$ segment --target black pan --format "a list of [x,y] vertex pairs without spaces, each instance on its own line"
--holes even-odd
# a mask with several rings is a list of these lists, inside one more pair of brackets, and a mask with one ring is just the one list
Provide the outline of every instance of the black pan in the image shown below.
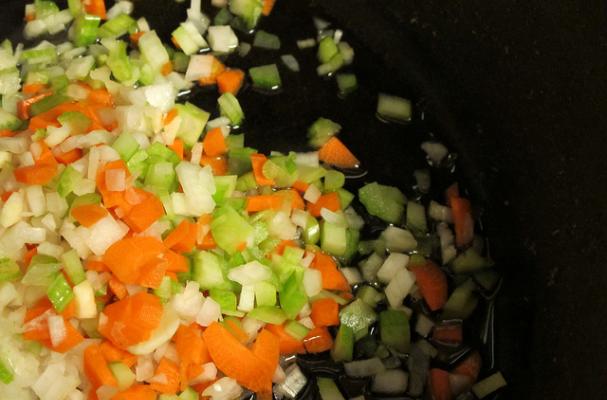
[[[282,36],[283,51],[299,55],[293,40],[313,36],[312,15],[324,16],[346,31],[346,38],[357,50],[354,69],[362,83],[358,93],[345,101],[337,99],[335,85],[313,77],[312,63],[303,62],[303,73],[286,77],[284,90],[271,96],[245,91],[241,100],[247,116],[246,132],[249,144],[261,150],[303,148],[305,128],[320,114],[342,122],[349,144],[372,174],[368,177],[404,187],[413,182],[408,172],[419,162],[411,149],[432,132],[458,153],[457,170],[475,204],[479,205],[493,256],[507,277],[496,307],[495,367],[503,370],[510,387],[499,398],[528,399],[602,399],[607,366],[602,360],[607,353],[603,330],[607,322],[605,287],[607,271],[604,267],[607,217],[603,200],[607,181],[605,157],[607,118],[597,109],[605,104],[606,82],[601,74],[607,65],[604,4],[594,8],[591,2],[556,1],[544,6],[536,2],[504,1],[496,2],[471,1],[340,0],[320,1],[278,0],[275,13],[261,27]],[[407,126],[389,126],[372,119],[377,91],[385,91],[415,99],[417,122]],[[171,1],[136,0],[137,13],[148,17],[154,28],[167,35],[185,16],[184,6]],[[0,18],[0,36],[19,38],[24,1],[5,0]],[[275,54],[256,52],[245,62],[249,65],[275,62]],[[215,108],[207,96],[193,98],[203,107]]]

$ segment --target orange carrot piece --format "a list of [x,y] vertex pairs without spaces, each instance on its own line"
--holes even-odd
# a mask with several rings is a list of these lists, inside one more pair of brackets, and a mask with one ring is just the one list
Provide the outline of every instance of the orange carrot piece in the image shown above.
[[450,385],[449,378],[449,373],[441,369],[435,368],[431,368],[428,379],[431,397],[434,400],[450,400],[453,398]]
[[189,265],[186,257],[181,254],[175,252],[171,250],[166,250],[163,255],[164,259],[165,260],[163,264],[165,268],[166,272],[187,272],[189,269]]
[[37,253],[37,247],[33,247],[26,252],[23,259],[24,266],[27,267],[29,266],[34,255],[35,256]]
[[41,93],[33,96],[29,98],[18,102],[17,105],[17,115],[19,119],[26,120],[30,118],[30,109],[32,105],[45,98],[53,94],[50,92]]
[[43,164],[37,163],[36,165],[21,167],[14,170],[14,174],[15,178],[18,182],[30,185],[44,185],[50,182],[55,176],[57,172],[57,164]]
[[231,69],[222,72],[218,74],[216,80],[218,87],[219,92],[223,94],[224,93],[228,92],[236,95],[241,88],[244,80],[244,72],[239,69]]
[[81,225],[88,227],[92,226],[98,221],[103,218],[108,214],[107,210],[101,206],[97,204],[85,204],[72,208],[71,213],[72,217]]
[[463,342],[463,332],[461,324],[449,323],[444,323],[438,325],[434,327],[432,334],[432,340],[445,345],[458,346]]
[[262,329],[259,333],[251,349],[252,353],[263,363],[266,370],[275,371],[279,362],[280,352],[279,341],[278,337],[266,329]]
[[176,138],[171,145],[167,146],[168,147],[174,152],[176,153],[180,160],[184,160],[184,142],[180,138]]
[[[58,314],[62,316],[66,319],[67,320],[68,320],[75,317],[76,309],[76,305],[75,300],[72,299],[68,304],[63,311]],[[69,282],[69,280],[66,276],[66,280],[68,280]],[[65,272],[63,275],[65,276]]]
[[103,314],[107,317],[98,327],[99,333],[119,348],[125,348],[148,339],[155,328],[159,325],[163,312],[163,307],[158,297],[152,294],[144,292],[140,292],[136,294],[125,298],[109,305],[103,310]]
[[163,262],[162,260],[155,260],[150,263],[142,267],[137,283],[142,287],[155,289],[159,287],[162,283],[163,278],[166,273],[167,267],[167,262]]
[[317,327],[312,329],[304,339],[303,342],[305,348],[308,353],[318,353],[330,350],[333,346],[333,340],[327,328],[325,327]]
[[266,16],[270,15],[275,4],[276,0],[263,0],[263,4],[262,13],[265,17]]
[[104,340],[100,345],[100,349],[102,354],[107,363],[114,362],[121,362],[128,366],[129,368],[134,366],[137,362],[137,357],[129,352],[118,348],[108,341]]
[[410,270],[414,273],[418,287],[426,303],[433,312],[443,307],[447,300],[448,296],[448,285],[445,273],[437,266],[430,261],[425,264],[411,267]]
[[16,132],[12,131],[8,129],[2,129],[4,130],[0,130],[0,137],[10,137],[14,136]]
[[164,245],[168,248],[179,252],[183,252],[187,253],[192,251],[196,243],[197,231],[197,224],[196,224],[184,219],[164,240]]
[[187,326],[183,325],[180,326],[174,337],[177,352],[180,357],[181,362],[196,364],[203,364],[212,361],[206,344],[202,336],[203,330],[197,323],[193,323]]
[[316,327],[332,326],[336,326],[340,324],[339,316],[338,314],[339,310],[339,306],[336,301],[330,298],[325,298],[314,301],[312,304],[312,308],[310,316]]
[[297,243],[295,241],[291,240],[281,240],[281,242],[275,247],[274,252],[277,254],[281,255],[283,254],[286,247],[299,247]]
[[164,207],[161,201],[154,195],[150,194],[146,200],[132,207],[130,211],[123,219],[126,224],[135,232],[143,232],[164,215]]
[[150,265],[155,261],[159,261],[158,257],[164,250],[164,246],[158,239],[151,237],[129,237],[116,242],[108,248],[103,257],[103,261],[116,277],[122,282],[128,284],[137,284],[143,268]]
[[82,342],[84,338],[81,334],[69,321],[64,318],[65,332],[65,337],[63,341],[56,346],[51,346],[52,350],[60,353],[64,353],[68,351]]
[[216,84],[217,76],[222,73],[225,69],[225,65],[219,61],[216,57],[213,57],[211,68],[211,72],[208,77],[200,78],[198,81],[201,86],[205,86],[212,85]]
[[242,385],[255,392],[260,392],[271,391],[272,385],[272,378],[274,371],[271,371],[266,368],[261,368],[260,361],[253,353],[235,338],[219,323],[213,323],[204,331],[203,336],[208,347],[211,358],[216,365],[218,369],[228,376],[236,380]]
[[254,176],[257,183],[262,186],[267,185],[274,185],[274,180],[266,178],[263,173],[263,166],[267,160],[266,156],[262,154],[257,153],[251,155],[251,160]]
[[308,203],[308,212],[315,217],[321,217],[321,209],[324,208],[335,212],[341,210],[341,205],[340,201],[339,196],[336,192],[331,192],[320,196],[316,203]]
[[350,286],[342,273],[337,267],[337,265],[332,257],[321,252],[316,252],[315,257],[310,267],[319,270],[322,276],[322,285],[324,289],[344,291],[350,291]]
[[214,175],[218,176],[222,176],[227,174],[228,170],[228,165],[227,160],[225,156],[220,156],[214,157],[203,155],[200,162],[202,166],[207,166],[207,165],[211,166]]
[[161,74],[164,76],[166,76],[170,74],[173,70],[173,66],[171,62],[169,60],[168,62],[164,64],[161,68]]
[[86,269],[91,271],[102,272],[108,272],[110,271],[107,265],[103,262],[99,260],[87,260],[86,263]]
[[152,382],[149,387],[151,389],[164,394],[176,394],[180,388],[180,379],[179,368],[176,364],[165,357],[163,357],[156,368],[155,376],[164,376],[163,380],[166,383]]
[[108,285],[110,289],[119,300],[121,300],[127,297],[128,293],[125,285],[117,279],[116,278],[112,276],[112,278],[108,281]]
[[298,180],[293,183],[292,188],[296,190],[300,193],[303,193],[308,189],[309,185],[309,184],[300,180]]
[[116,387],[117,383],[115,378],[109,369],[106,361],[104,358],[99,344],[94,344],[84,349],[84,372],[95,389],[103,385]]
[[65,165],[70,164],[78,160],[82,157],[82,150],[77,148],[76,148],[67,152],[55,154],[55,157],[58,163],[65,164]]
[[170,124],[174,119],[174,118],[178,116],[178,112],[176,108],[173,108],[166,114],[163,120],[163,125],[165,126]]
[[300,354],[305,353],[305,349],[302,341],[296,339],[285,331],[284,326],[282,325],[267,324],[264,329],[266,329],[274,334],[278,338],[279,342],[279,348],[280,354],[285,355]]
[[343,168],[353,168],[358,166],[360,162],[344,144],[336,137],[331,137],[319,150],[318,155],[320,160],[328,164]]
[[469,200],[459,197],[453,197],[451,200],[451,207],[453,216],[456,244],[458,247],[462,247],[470,243],[474,237],[474,221],[471,214],[471,206]]
[[214,157],[222,155],[227,152],[227,147],[225,139],[222,132],[221,128],[217,127],[219,128],[214,128],[207,132],[203,140],[203,145],[204,153],[210,157]]
[[481,357],[478,351],[473,351],[461,362],[453,369],[452,373],[459,374],[469,376],[473,381],[477,381],[478,377],[482,363]]
[[447,205],[450,207],[452,206],[451,202],[453,198],[459,198],[460,196],[459,187],[458,183],[454,183],[446,189],[445,193],[445,197]]
[[211,232],[210,232],[205,235],[205,236],[200,243],[197,243],[197,248],[200,249],[205,250],[209,250],[213,249],[217,247],[216,242],[215,242]]
[[134,385],[127,389],[119,392],[112,397],[111,400],[157,400],[157,393],[148,385],[138,384]]
[[22,92],[29,95],[33,95],[43,90],[47,87],[47,85],[40,83],[34,83],[30,84],[27,84],[23,85]]
[[107,19],[105,0],[84,0],[83,3],[86,13],[89,14],[98,16],[102,19]]
[[104,88],[98,89],[90,89],[87,97],[87,101],[98,107],[105,107],[110,108],[114,107],[114,103],[112,95],[108,91],[108,90]]
[[279,210],[282,206],[283,200],[280,196],[274,195],[258,195],[254,196],[248,196],[246,200],[246,210],[249,212],[256,212],[266,210]]
[[146,33],[142,31],[138,31],[130,35],[129,38],[132,43],[136,45],[138,45],[139,39]]
[[6,202],[11,196],[15,191],[7,191],[2,194],[1,199],[4,202]]

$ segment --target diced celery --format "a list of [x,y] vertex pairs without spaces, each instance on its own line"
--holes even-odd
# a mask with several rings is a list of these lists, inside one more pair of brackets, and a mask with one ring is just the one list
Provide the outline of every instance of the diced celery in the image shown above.
[[193,389],[194,388],[188,387],[180,394],[178,399],[181,400],[198,400],[199,398],[199,394]]
[[492,261],[486,258],[481,256],[475,249],[471,247],[458,255],[452,262],[451,268],[454,272],[458,274],[467,273],[473,273],[493,265]]
[[84,12],[84,8],[81,0],[69,0],[67,1],[69,10],[74,17],[78,16]]
[[69,164],[63,171],[60,175],[58,181],[56,190],[58,194],[64,198],[68,196],[76,187],[77,184],[81,181],[82,177],[76,169]]
[[238,190],[242,192],[247,192],[245,191],[256,189],[257,187],[257,183],[254,176],[252,172],[248,172],[243,175],[239,176],[237,180],[236,190]]
[[213,196],[214,201],[218,204],[223,204],[225,200],[231,197],[236,187],[238,177],[235,175],[227,175],[223,176],[214,176],[216,190]]
[[327,171],[324,177],[324,191],[329,192],[335,191],[343,187],[345,183],[345,175],[341,172],[334,170],[327,170]]
[[149,157],[148,153],[144,150],[138,150],[129,160],[127,163],[127,166],[131,174],[136,174],[139,176],[145,176],[148,166],[147,160]]
[[217,302],[220,306],[223,313],[231,311],[236,311],[237,307],[237,299],[236,295],[232,292],[228,290],[218,289],[214,288],[210,290],[210,297]]
[[359,198],[362,203],[370,214],[380,218],[387,222],[393,223],[397,223],[401,220],[404,209],[404,205],[406,202],[406,198],[398,188],[390,186],[381,185],[376,182],[372,182],[359,189]]
[[346,229],[346,249],[344,253],[340,258],[348,262],[356,255],[358,249],[358,245],[360,237],[360,231],[355,229]]
[[135,375],[131,369],[125,364],[121,362],[110,362],[108,366],[116,380],[119,389],[124,390],[130,387],[134,383],[135,379]]
[[283,254],[283,258],[286,262],[298,265],[301,261],[304,256],[305,252],[305,250],[301,248],[288,246],[284,248]]
[[230,23],[230,22],[234,17],[227,8],[221,8],[217,14],[215,16],[213,20],[213,25],[226,25]]
[[[251,171],[252,168],[250,156],[258,151],[249,147],[237,148],[233,148],[229,145],[230,149],[228,155],[228,168],[231,173],[236,175],[241,176],[245,173]],[[238,135],[231,135],[227,138],[230,138]]]
[[310,215],[307,219],[305,228],[302,233],[302,236],[306,244],[315,244],[319,241],[321,234],[321,230],[319,222],[314,217]]
[[329,298],[333,300],[340,305],[346,305],[350,301],[334,293],[327,290],[322,290],[320,293],[310,299],[312,303],[313,302],[319,299],[325,298]]
[[57,58],[56,48],[53,46],[49,46],[47,47],[38,47],[23,51],[21,55],[21,59],[25,61],[30,65],[37,64],[51,64],[56,62]]
[[120,14],[115,17],[109,20],[102,25],[99,29],[99,36],[102,38],[116,38],[126,34],[132,31],[136,28],[136,21],[127,14]]
[[474,280],[484,289],[488,291],[492,291],[496,286],[500,279],[500,274],[493,270],[485,270],[487,271],[482,271],[474,274]]
[[380,93],[378,97],[377,113],[380,118],[390,121],[403,122],[409,122],[412,116],[411,103],[409,100],[396,96]]
[[187,148],[191,148],[196,143],[200,137],[209,118],[210,114],[191,103],[187,102],[188,103],[174,105],[178,112],[178,115],[181,119],[181,123],[176,136],[183,140]]
[[155,142],[146,149],[147,154],[149,155],[151,160],[160,161],[160,160],[165,161],[171,162],[173,165],[177,165],[180,161],[179,157],[171,150],[167,147],[161,143]]
[[160,285],[156,288],[154,290],[154,294],[159,297],[162,301],[164,303],[168,302],[172,295],[172,291],[171,278],[167,276],[164,276],[162,280]]
[[215,254],[205,251],[201,251],[195,254],[194,253],[193,264],[192,279],[198,283],[202,289],[208,289],[221,287],[225,286],[226,280],[218,258]]
[[259,306],[272,306],[276,305],[276,288],[272,284],[268,282],[263,281],[255,283],[255,294],[256,304]]
[[211,224],[211,230],[214,239],[219,247],[231,255],[247,246],[252,241],[254,233],[254,228],[239,214],[232,208],[223,206],[215,212],[215,216]]
[[451,294],[447,302],[443,308],[442,319],[467,319],[475,309],[478,303],[478,298],[474,291],[476,287],[472,280],[469,279],[456,288]]
[[107,62],[107,66],[111,69],[113,76],[120,82],[127,82],[133,79],[134,76],[133,67],[127,54],[127,46],[126,42],[117,40],[111,48]]
[[381,312],[379,316],[380,332],[381,341],[386,345],[402,353],[408,352],[410,347],[410,335],[409,318],[405,312],[398,310],[386,310]]
[[478,399],[482,399],[494,392],[507,385],[507,383],[503,376],[499,371],[483,379],[476,383],[472,387],[472,391]]
[[322,250],[338,257],[342,256],[346,253],[347,247],[347,229],[346,227],[324,221],[321,225],[320,240]]
[[0,382],[1,382],[7,385],[11,383],[14,379],[14,373],[9,362],[7,362],[4,357],[0,358]]
[[47,291],[47,295],[50,301],[57,312],[62,312],[72,300],[74,296],[73,292],[69,284],[65,278],[62,274],[57,274],[53,281],[48,287]]
[[297,321],[292,320],[285,323],[285,332],[294,338],[300,341],[304,339],[309,333],[310,329],[306,327]]
[[30,111],[33,116],[43,113],[71,99],[61,94],[53,94],[55,95],[48,96],[37,102],[31,105]]
[[18,264],[13,260],[9,258],[0,258],[0,282],[12,281],[16,280],[21,276],[21,272]]
[[160,161],[149,165],[145,177],[144,185],[159,193],[174,192],[177,188],[177,182],[175,169],[173,164],[169,161],[164,162]]
[[294,319],[308,301],[303,284],[303,269],[295,269],[283,285],[279,293],[280,303],[281,307],[290,319]]
[[426,211],[424,206],[416,202],[407,202],[406,223],[408,228],[413,231],[423,234],[427,232]]
[[[89,45],[93,43],[97,40],[100,22],[101,21],[99,16],[86,14],[82,14],[75,18],[75,21],[73,26],[74,38],[74,44],[79,47]],[[76,3],[76,0],[70,0],[70,3]]]
[[248,29],[253,29],[257,24],[258,20],[261,15],[263,6],[263,2],[260,0],[231,0],[229,3],[229,8],[231,13],[239,17],[245,24]]
[[319,377],[317,379],[317,384],[321,400],[345,400],[339,389],[335,383],[331,378]]
[[249,317],[259,320],[266,323],[281,325],[288,318],[284,311],[279,308],[271,306],[262,306],[254,308],[251,312],[247,313]]
[[280,88],[282,85],[282,83],[278,69],[276,64],[271,64],[250,68],[249,70],[249,74],[251,77],[254,86],[263,89],[272,90]]
[[61,259],[63,265],[63,269],[68,276],[71,282],[76,285],[84,281],[86,278],[85,272],[79,256],[77,252],[73,249],[62,254]]
[[240,125],[244,118],[244,113],[237,99],[232,93],[226,92],[220,96],[217,100],[220,108],[220,112],[222,116],[228,117],[233,125]]
[[332,357],[335,362],[339,362],[352,361],[353,356],[354,340],[354,334],[352,329],[348,325],[341,324],[335,339],[335,343],[333,348],[331,352]]
[[84,114],[80,112],[75,111],[63,112],[57,119],[58,119],[62,126],[69,126],[72,135],[82,134],[87,130],[91,123],[91,119]]
[[336,79],[340,95],[346,95],[353,92],[358,88],[358,84],[356,75],[348,73],[340,73],[336,75]]
[[190,22],[185,22],[187,23],[182,23],[179,27],[172,32],[172,38],[179,46],[183,52],[187,55],[191,55],[196,53],[203,47],[208,47],[208,45],[204,39],[196,29]]
[[134,139],[133,135],[127,132],[122,132],[114,142],[112,146],[119,154],[124,161],[128,161],[137,151],[139,148],[138,142]]
[[319,118],[309,127],[308,132],[308,137],[310,145],[315,148],[319,148],[325,143],[332,137],[336,135],[340,131],[342,127],[338,124],[326,118]]
[[43,19],[51,15],[55,14],[59,12],[59,8],[55,2],[47,0],[35,0],[34,4],[35,6],[35,13],[36,19]]
[[339,70],[344,64],[344,60],[342,54],[338,53],[331,58],[327,63],[322,64],[317,67],[317,74],[320,76],[327,75],[335,72]]
[[184,53],[179,51],[175,51],[172,57],[173,69],[173,70],[177,72],[184,73],[186,72],[189,63],[190,57]]
[[262,30],[258,30],[255,35],[253,43],[253,47],[263,48],[265,49],[276,50],[280,49],[281,45],[280,38],[276,35],[267,32]]
[[355,332],[362,331],[368,328],[371,324],[375,323],[377,316],[373,309],[368,305],[358,298],[340,311],[340,323],[349,327]]
[[90,204],[100,204],[101,200],[101,196],[97,193],[90,193],[74,198],[74,199],[70,205],[71,210],[72,209],[78,206]]
[[244,148],[245,139],[245,135],[243,134],[232,134],[225,138],[227,146],[229,150],[242,149]]
[[335,42],[331,36],[325,36],[319,43],[317,56],[320,63],[323,64],[327,63],[335,56],[340,52]]
[[356,297],[360,299],[374,309],[378,303],[384,299],[384,295],[371,286],[365,285],[360,287],[356,293]]
[[169,60],[169,56],[167,51],[155,31],[149,31],[140,37],[139,42],[139,48],[141,51],[143,57],[147,62],[155,71],[159,71]]

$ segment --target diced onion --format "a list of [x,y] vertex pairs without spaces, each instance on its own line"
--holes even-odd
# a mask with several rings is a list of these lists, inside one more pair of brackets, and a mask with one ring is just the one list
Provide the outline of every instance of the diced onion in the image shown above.
[[305,291],[307,296],[310,297],[317,295],[322,289],[322,276],[321,272],[315,269],[307,268],[304,272],[304,276],[303,283]]
[[192,379],[189,383],[190,385],[194,385],[215,380],[218,372],[217,368],[213,362],[209,362],[202,365],[203,370],[199,375]]
[[345,371],[348,376],[359,377],[366,377],[373,376],[385,370],[385,367],[381,360],[377,357],[368,359],[360,360],[344,363],[344,367]]
[[426,153],[428,158],[432,163],[432,165],[439,165],[444,158],[448,155],[448,150],[442,143],[426,141],[421,144],[421,149]]
[[393,395],[403,393],[407,390],[408,375],[405,371],[398,369],[391,369],[380,372],[373,378],[372,390],[373,392]]
[[51,343],[55,347],[61,344],[64,340],[66,336],[66,329],[63,317],[56,315],[52,315],[47,318],[49,330]]
[[210,297],[207,297],[204,302],[196,318],[196,322],[200,325],[205,327],[211,325],[211,323],[221,320],[221,309],[219,304],[214,300]]
[[309,202],[315,204],[321,196],[322,194],[318,188],[314,184],[310,184],[304,193],[304,199]]
[[377,277],[380,282],[385,283],[389,283],[399,271],[405,269],[409,261],[409,256],[405,254],[399,253],[391,253],[385,260],[382,265],[379,269],[377,273]]
[[204,390],[202,394],[203,396],[207,396],[214,400],[231,400],[240,397],[242,393],[242,389],[240,385],[233,379],[228,377],[223,377],[215,382]]

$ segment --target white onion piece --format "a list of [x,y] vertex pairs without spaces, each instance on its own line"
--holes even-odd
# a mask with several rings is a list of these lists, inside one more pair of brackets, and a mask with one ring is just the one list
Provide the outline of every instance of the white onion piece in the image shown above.
[[242,327],[243,331],[247,334],[248,339],[248,343],[252,343],[256,338],[259,331],[265,324],[265,323],[254,318],[253,318],[247,316],[241,320]]
[[398,369],[390,369],[379,373],[374,377],[372,387],[373,392],[385,394],[398,394],[406,392],[408,381],[408,375],[405,371]]
[[255,299],[255,294],[254,285],[243,285],[241,291],[238,306],[238,310],[242,311],[247,312],[251,311],[254,307]]
[[281,383],[276,385],[274,388],[274,392],[279,396],[283,396],[292,399],[296,398],[297,396],[305,386],[307,382],[307,378],[301,371],[297,364],[293,364],[287,368],[285,372],[286,376],[285,380]]
[[377,272],[377,277],[379,281],[386,284],[390,282],[398,272],[406,268],[410,258],[408,255],[400,253],[391,253],[384,261],[382,265]]
[[199,283],[192,281],[188,281],[183,292],[175,295],[172,302],[173,307],[181,319],[190,322],[194,321],[199,312],[202,307],[204,300],[202,293],[200,292]]
[[405,252],[414,250],[417,246],[417,242],[414,236],[407,230],[393,226],[389,226],[387,229],[382,232],[381,237],[385,242],[386,248],[391,251],[401,252]]
[[346,268],[342,268],[340,269],[342,273],[350,285],[354,285],[358,283],[363,282],[363,279],[358,268],[352,267],[348,267]]
[[304,272],[303,284],[307,296],[311,297],[317,295],[322,289],[322,275],[320,271],[315,269],[307,268]]
[[202,394],[204,396],[209,396],[213,400],[231,400],[240,397],[242,393],[242,389],[240,385],[233,379],[228,377],[223,377],[204,390]]
[[385,292],[389,305],[393,308],[401,307],[403,301],[409,293],[415,282],[415,275],[414,275],[406,269],[401,269],[390,282],[385,289]]
[[425,152],[432,163],[432,165],[439,165],[443,159],[447,156],[448,150],[442,143],[426,141],[421,144],[421,149]]
[[320,191],[314,184],[310,184],[304,193],[304,199],[309,202],[315,204],[321,196],[322,195]]
[[257,261],[251,261],[249,263],[235,267],[229,270],[228,275],[229,279],[242,285],[251,285],[262,281],[266,281],[270,279],[272,275],[272,271],[266,266]]
[[201,326],[206,327],[210,325],[214,322],[221,320],[221,309],[219,304],[214,300],[210,297],[206,297],[204,302],[196,318],[196,322]]
[[63,317],[56,315],[52,315],[48,317],[47,321],[49,329],[51,343],[55,347],[61,344],[64,340],[66,336],[66,329]]
[[381,360],[377,357],[368,359],[353,361],[352,362],[344,363],[344,367],[345,371],[348,376],[359,377],[364,377],[373,376],[385,370],[385,367]]
[[217,372],[218,372],[217,368],[213,362],[209,362],[202,365],[203,370],[199,375],[192,379],[189,383],[191,385],[195,385],[200,383],[209,382],[215,380],[217,376]]

